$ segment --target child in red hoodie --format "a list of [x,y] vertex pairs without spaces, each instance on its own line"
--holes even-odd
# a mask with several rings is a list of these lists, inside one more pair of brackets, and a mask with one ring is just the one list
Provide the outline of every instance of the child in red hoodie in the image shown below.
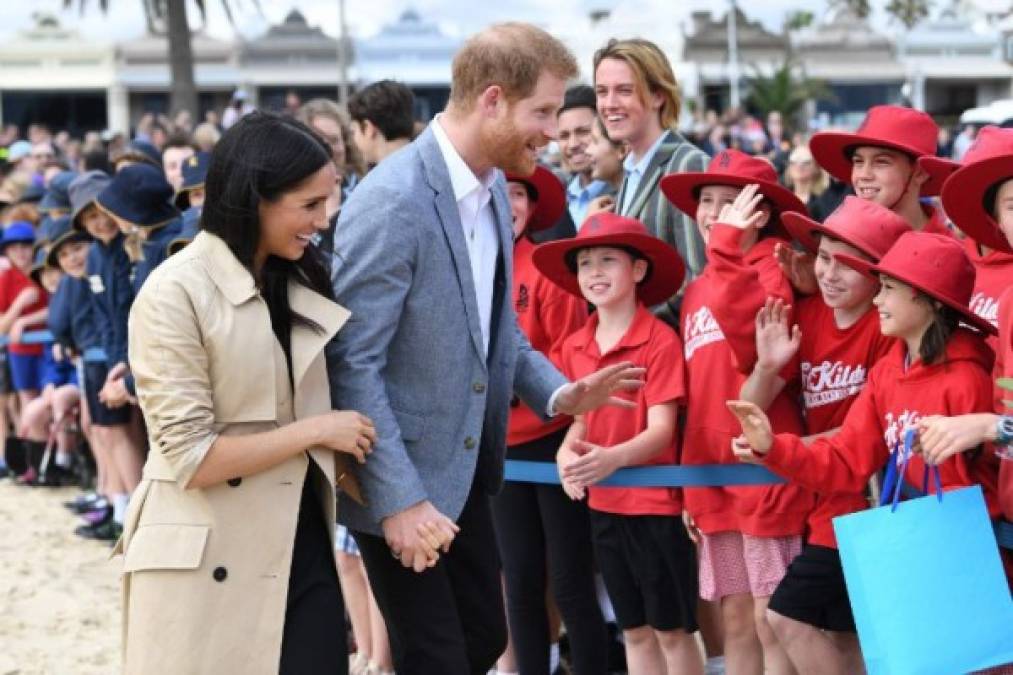
[[[873,298],[879,290],[875,281],[834,258],[840,253],[877,263],[901,235],[912,230],[900,216],[874,202],[850,196],[822,224],[795,213],[784,214],[783,223],[808,250],[816,253],[815,271],[821,292],[800,301],[794,329],[789,331],[786,309],[781,301],[769,301],[757,318],[758,363],[741,391],[741,398],[766,408],[787,383],[779,376],[794,358],[798,360],[807,434],[811,436],[835,432],[865,385],[868,372],[894,346],[894,339],[881,334]],[[830,519],[865,508],[868,502],[862,491],[818,494],[815,508],[809,516],[806,543],[770,599],[771,624],[798,672],[810,672],[816,666],[809,657],[812,653],[835,661],[821,666],[847,672],[861,672],[862,657]]]
[[535,251],[535,265],[549,279],[571,293],[580,295],[597,308],[584,327],[565,341],[561,355],[563,372],[574,380],[608,365],[629,362],[645,370],[644,387],[626,396],[629,408],[604,407],[576,417],[556,455],[563,488],[575,501],[588,495],[596,559],[623,632],[629,671],[635,673],[682,673],[702,675],[704,665],[695,639],[697,580],[695,552],[681,521],[682,499],[678,489],[651,487],[606,487],[598,484],[623,466],[676,463],[678,411],[685,399],[682,346],[677,333],[646,309],[673,295],[681,285],[686,271],[676,250],[650,234],[640,221],[603,212],[587,218],[576,238],[543,244]]
[[[764,412],[751,402],[731,401],[727,404],[739,419],[744,435],[735,441],[733,450],[744,461],[760,461],[783,477],[823,493],[860,493],[869,478],[889,461],[900,461],[903,433],[926,415],[949,415],[990,410],[992,355],[981,334],[994,331],[992,325],[975,316],[968,306],[974,283],[974,269],[958,241],[948,236],[913,232],[902,235],[878,265],[843,255],[839,258],[855,269],[879,275],[882,286],[875,299],[883,334],[898,339],[894,349],[871,369],[866,386],[850,408],[837,435],[806,443],[795,434],[775,434]],[[997,461],[993,453],[954,456],[939,465],[943,489],[981,484],[991,514],[996,512]],[[851,673],[826,642],[810,641],[797,651],[807,657],[799,672]],[[911,457],[904,476],[911,483],[920,485],[925,465],[920,456]],[[963,327],[963,322],[982,332]]]
[[[559,486],[509,481],[492,501],[495,530],[502,556],[508,623],[519,672],[543,672],[550,660],[550,632],[545,599],[549,585],[568,631],[573,661],[578,672],[604,673],[608,650],[607,631],[596,599],[593,567],[587,564],[592,554],[587,504],[569,499]],[[565,339],[582,327],[587,317],[586,302],[551,283],[534,267],[533,256],[536,245],[530,234],[553,226],[565,212],[566,198],[562,183],[548,170],[538,165],[531,176],[507,175],[507,190],[513,218],[514,248],[513,302],[519,325],[534,349],[543,352],[559,367],[559,352]],[[546,421],[517,398],[511,404],[507,434],[507,459],[552,462],[572,420],[564,415]]]
[[[965,157],[965,163],[945,182],[942,195],[944,207],[955,223],[976,245],[997,255],[1013,257],[1013,130],[986,127]],[[1013,445],[1013,419],[1004,400],[1013,399],[1013,393],[996,386],[993,412],[986,414],[923,418],[920,424],[920,445],[927,461],[938,464],[955,454],[976,448],[985,442],[1008,461],[1001,462],[999,485],[1001,510],[1007,520],[1013,520],[1013,463],[1010,450]],[[1013,377],[1013,290],[1008,272],[995,288],[1003,288],[998,303],[998,332],[994,379]],[[1013,551],[1002,549],[1007,575],[1013,588]]]
[[[689,389],[682,464],[735,463],[728,446],[739,428],[723,401],[736,395],[757,360],[754,318],[769,296],[792,304],[792,289],[773,256],[774,247],[788,240],[782,236],[781,213],[806,211],[803,203],[778,183],[774,168],[766,161],[730,149],[715,156],[705,172],[667,175],[660,183],[665,196],[683,211],[694,216],[705,242],[708,262],[702,275],[687,287],[680,312]],[[773,486],[686,488],[685,493],[687,526],[698,541],[700,560],[700,595],[705,601],[719,602],[724,630],[724,656],[729,673],[789,672],[790,662],[765,620],[766,603],[801,547],[801,535],[815,496],[794,484]],[[769,411],[780,431],[802,432],[794,378],[785,377],[791,384],[773,398]]]

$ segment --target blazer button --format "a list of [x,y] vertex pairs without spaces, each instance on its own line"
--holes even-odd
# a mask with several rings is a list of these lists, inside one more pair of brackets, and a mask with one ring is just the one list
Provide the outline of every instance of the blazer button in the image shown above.
[[470,436],[464,439],[464,448],[468,450],[473,450],[476,446],[476,439]]
[[215,581],[222,582],[226,579],[227,575],[227,571],[225,567],[219,566],[214,569],[212,575]]
[[237,487],[241,484],[242,480],[240,477],[235,477],[237,478],[228,479],[227,482],[228,485],[233,488]]
[[484,383],[480,382],[476,382],[473,386],[473,391],[477,394],[482,394],[486,391],[486,387]]

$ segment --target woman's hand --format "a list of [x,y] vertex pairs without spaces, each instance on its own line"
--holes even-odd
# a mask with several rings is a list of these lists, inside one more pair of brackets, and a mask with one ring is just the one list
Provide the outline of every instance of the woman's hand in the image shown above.
[[726,204],[721,210],[716,222],[732,226],[741,230],[758,229],[764,225],[765,213],[757,208],[763,199],[763,195],[758,192],[759,188],[758,184],[750,184],[741,190],[732,204]]
[[365,463],[367,455],[371,453],[376,440],[376,431],[372,421],[367,417],[355,411],[333,411],[305,420],[316,432],[316,444],[334,451],[354,455],[359,463]]
[[783,299],[768,297],[764,306],[757,312],[756,323],[757,367],[769,372],[778,373],[786,366],[799,349],[801,337],[801,333],[797,324],[789,329],[788,322],[791,306],[784,303]]
[[754,453],[765,456],[769,451],[774,439],[771,424],[766,414],[756,404],[746,401],[727,401],[726,405],[737,418],[743,430],[743,438]]

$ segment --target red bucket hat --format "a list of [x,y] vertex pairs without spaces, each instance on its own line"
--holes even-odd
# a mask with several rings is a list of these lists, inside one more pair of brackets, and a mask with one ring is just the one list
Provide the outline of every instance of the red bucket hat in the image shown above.
[[505,178],[509,182],[522,182],[535,192],[535,208],[530,215],[526,227],[531,232],[543,230],[553,226],[558,222],[566,207],[566,196],[564,188],[560,180],[550,171],[540,165],[536,165],[535,171],[529,176],[508,173]]
[[881,259],[901,235],[912,230],[906,220],[892,211],[874,202],[853,196],[847,196],[838,208],[821,223],[798,213],[787,213],[782,218],[782,222],[791,234],[808,250],[815,253],[819,247],[813,233],[822,233],[855,247],[875,260]]
[[995,204],[985,204],[986,199],[993,188],[1008,179],[1013,179],[1013,128],[1001,128],[986,126],[980,130],[975,141],[964,156],[963,164],[946,180],[942,195],[943,207],[950,219],[966,234],[984,246],[1008,253],[1013,253],[1013,247],[1003,234],[991,211]]
[[665,175],[660,182],[660,186],[667,199],[692,219],[696,218],[700,188],[709,185],[724,185],[743,188],[751,184],[758,184],[760,193],[772,203],[777,213],[796,212],[807,213],[806,205],[788,189],[779,184],[775,168],[767,160],[751,156],[738,150],[731,149],[722,151],[712,158],[705,172],[688,172]]
[[842,254],[834,255],[836,259],[862,273],[871,276],[881,273],[894,278],[913,287],[957,311],[962,315],[963,322],[986,334],[993,335],[998,332],[995,326],[975,314],[968,305],[972,297],[976,274],[975,269],[959,241],[947,235],[911,231],[902,235],[877,264]]
[[678,291],[684,279],[685,269],[683,262],[675,249],[652,235],[640,221],[610,213],[604,212],[590,216],[582,225],[576,237],[544,243],[535,249],[533,259],[536,268],[548,279],[571,294],[582,297],[577,278],[570,265],[571,256],[579,250],[594,247],[622,247],[634,249],[651,263],[649,274],[638,286],[637,293],[640,300],[647,306],[656,305],[668,299]]
[[[851,184],[853,148],[865,146],[883,147],[905,153],[914,159],[935,154],[939,128],[928,114],[914,109],[891,105],[881,105],[870,108],[860,127],[854,133],[838,132],[821,132],[814,134],[810,141],[810,149],[818,164],[839,181]],[[921,194],[927,196],[937,195],[942,183],[929,170],[930,178],[922,187]]]

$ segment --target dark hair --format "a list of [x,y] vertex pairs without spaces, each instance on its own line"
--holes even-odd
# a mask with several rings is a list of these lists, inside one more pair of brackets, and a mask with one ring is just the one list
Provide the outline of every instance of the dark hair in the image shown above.
[[999,220],[997,199],[999,191],[1005,184],[1013,179],[1013,175],[1008,175],[994,182],[984,193],[982,203],[983,209],[997,221]]
[[168,149],[176,147],[181,148],[191,148],[196,152],[198,149],[189,134],[180,132],[174,132],[168,137],[164,147],[162,148],[163,152]]
[[405,84],[391,80],[381,80],[367,86],[350,97],[347,104],[349,115],[353,121],[360,123],[367,120],[376,126],[387,140],[404,139],[412,139],[414,124],[414,94]]
[[935,363],[944,357],[947,344],[961,322],[961,314],[956,310],[944,304],[940,303],[929,295],[919,292],[918,297],[929,304],[933,311],[933,320],[924,333],[919,348],[919,356],[923,364],[930,365]]
[[84,172],[95,170],[100,170],[109,175],[113,175],[113,168],[110,162],[108,153],[104,150],[93,150],[83,154],[82,159],[82,168]]
[[598,129],[602,136],[615,148],[622,148],[624,144],[622,141],[617,141],[611,138],[600,115],[595,113],[594,124]]
[[585,85],[576,85],[566,90],[564,97],[563,103],[556,116],[568,110],[583,108],[588,108],[597,115],[597,103],[595,91],[591,86]]
[[[327,143],[305,125],[289,117],[262,112],[254,112],[247,115],[225,132],[212,153],[205,183],[206,199],[200,222],[201,229],[220,237],[243,266],[254,275],[254,257],[260,237],[259,205],[261,201],[274,201],[295,188],[331,161],[331,151]],[[315,246],[310,246],[299,260],[293,262],[269,255],[261,272],[261,292],[268,306],[272,327],[285,353],[291,377],[290,333],[294,323],[320,329],[314,321],[290,310],[288,296],[288,281],[294,281],[328,298],[334,298],[325,264]]]

